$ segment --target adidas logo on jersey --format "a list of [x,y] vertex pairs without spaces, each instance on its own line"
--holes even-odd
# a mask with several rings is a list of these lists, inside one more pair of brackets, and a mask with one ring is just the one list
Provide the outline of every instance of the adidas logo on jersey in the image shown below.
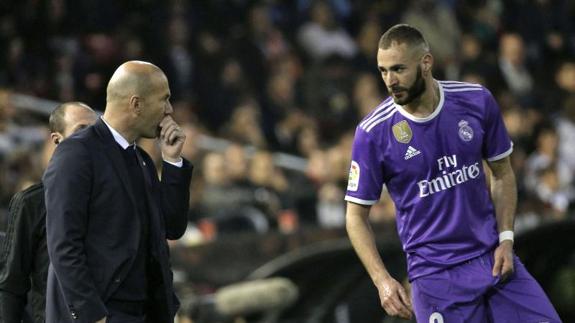
[[404,160],[407,160],[415,156],[420,154],[421,153],[420,151],[416,149],[411,146],[409,146],[404,156]]

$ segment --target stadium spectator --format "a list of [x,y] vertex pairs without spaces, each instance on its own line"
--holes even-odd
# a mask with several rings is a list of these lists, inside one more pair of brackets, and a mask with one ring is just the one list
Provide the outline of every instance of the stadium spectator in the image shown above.
[[298,41],[309,57],[313,60],[318,61],[334,55],[350,59],[357,53],[357,46],[347,31],[340,26],[328,1],[319,0],[313,2],[310,9],[310,20],[302,25],[298,32]]

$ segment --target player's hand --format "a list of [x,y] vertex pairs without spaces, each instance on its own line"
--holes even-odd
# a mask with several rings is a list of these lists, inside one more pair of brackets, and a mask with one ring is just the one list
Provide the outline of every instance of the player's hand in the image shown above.
[[409,297],[403,286],[393,278],[389,277],[377,286],[381,303],[382,306],[388,315],[393,316],[397,316],[406,319],[411,319],[412,315],[412,305]]
[[502,282],[506,280],[514,271],[513,255],[513,240],[503,240],[495,250],[494,255],[494,264],[492,272],[492,276],[500,276],[500,281]]
[[181,153],[186,137],[184,133],[177,123],[173,119],[171,116],[168,115],[160,122],[159,127],[161,128],[159,137],[160,141],[160,146],[163,158],[168,161],[173,162],[177,162],[181,160]]
[[95,322],[96,323],[106,323],[107,319],[105,316],[103,319],[102,317],[102,319]]

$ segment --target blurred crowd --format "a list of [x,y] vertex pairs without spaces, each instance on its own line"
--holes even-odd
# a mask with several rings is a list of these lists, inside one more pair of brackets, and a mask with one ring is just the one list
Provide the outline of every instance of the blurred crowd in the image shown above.
[[[390,26],[403,22],[419,27],[430,43],[435,60],[434,74],[437,79],[459,80],[484,84],[496,97],[515,146],[512,160],[519,185],[518,230],[573,215],[575,200],[575,2],[567,0],[417,0],[405,1],[331,0],[216,0],[212,1],[80,0],[1,1],[0,5],[0,90],[0,148],[0,204],[5,214],[9,198],[16,191],[39,180],[52,147],[47,144],[46,116],[23,112],[10,105],[8,93],[15,92],[58,101],[83,101],[98,111],[104,108],[107,81],[120,62],[135,59],[152,61],[168,74],[177,121],[184,125],[188,138],[185,156],[197,165],[191,191],[190,231],[209,239],[228,232],[296,231],[311,226],[329,228],[344,226],[344,199],[352,140],[356,123],[387,96],[375,64],[379,37]],[[302,172],[280,167],[274,161],[274,151],[304,157],[308,164]],[[393,205],[384,191],[381,202],[374,207],[374,221],[394,221]],[[205,150],[197,144],[203,134],[226,139],[231,143],[223,150]],[[161,157],[152,140],[140,143],[159,161]]]

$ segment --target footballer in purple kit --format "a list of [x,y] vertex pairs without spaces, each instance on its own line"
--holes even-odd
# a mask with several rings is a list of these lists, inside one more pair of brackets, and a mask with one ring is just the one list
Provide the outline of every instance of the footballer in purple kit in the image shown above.
[[[378,290],[382,306],[389,315],[410,318],[414,312],[418,322],[561,322],[557,313],[542,289],[513,253],[513,226],[517,195],[515,178],[509,159],[513,146],[502,119],[498,106],[490,92],[481,85],[462,82],[435,80],[432,75],[433,59],[428,44],[419,31],[411,26],[402,24],[391,27],[380,39],[377,64],[390,96],[361,121],[356,130],[346,197],[347,204],[346,227],[354,248]],[[368,221],[370,206],[378,201],[384,184],[396,207],[397,229],[407,258],[408,276],[412,286],[412,296],[388,273],[375,245],[374,236]],[[489,168],[491,184],[488,188],[483,166],[485,160]]]

